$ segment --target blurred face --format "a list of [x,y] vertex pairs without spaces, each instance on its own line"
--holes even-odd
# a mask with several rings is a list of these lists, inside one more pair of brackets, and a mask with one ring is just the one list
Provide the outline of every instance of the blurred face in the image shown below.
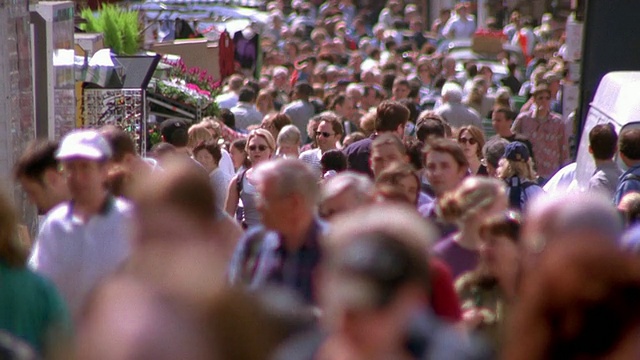
[[465,130],[465,131],[461,132],[458,138],[458,142],[463,150],[464,153],[467,159],[478,158],[478,147],[479,145],[476,139],[472,136],[470,132]]
[[407,176],[399,180],[397,188],[401,190],[404,194],[410,203],[417,204],[418,197],[420,186],[416,177],[414,176]]
[[243,150],[240,150],[233,146],[231,146],[230,149],[229,153],[230,155],[235,168],[239,168],[243,163],[247,155]]
[[518,246],[510,239],[505,235],[499,235],[487,234],[481,239],[480,248],[480,255],[483,259],[487,267],[490,274],[498,278],[504,278],[507,273],[512,272],[519,267],[520,256]]
[[541,91],[534,96],[534,100],[537,106],[540,110],[548,110],[550,107],[551,98],[551,94],[550,93],[545,91]]
[[297,158],[299,155],[299,147],[297,144],[293,144],[281,143],[279,146],[279,154]]
[[290,201],[291,197],[289,196],[280,196],[277,191],[277,185],[272,178],[265,178],[255,186],[258,193],[256,199],[256,208],[260,214],[262,224],[268,229],[276,231],[282,231],[283,229],[287,229],[287,219],[282,215],[291,211]]
[[[53,169],[51,170],[46,170],[41,182],[27,177],[20,177],[19,181],[30,202],[34,204],[37,208],[39,216],[45,214],[59,203],[68,198],[68,192],[67,187],[59,173]],[[57,185],[48,180],[47,178],[52,176],[58,177]],[[47,176],[46,172],[54,172],[57,173]]]
[[266,140],[260,136],[255,136],[251,138],[248,144],[248,150],[249,158],[254,166],[258,164],[263,161],[270,159],[273,153],[268,144]]
[[336,113],[344,117],[349,118],[352,116],[355,110],[354,102],[351,98],[346,98],[343,103],[342,105],[337,105],[336,108]]
[[336,143],[339,139],[340,136],[334,132],[330,123],[324,121],[321,122],[316,131],[316,138],[318,146],[323,153],[329,150],[336,148]]
[[358,207],[360,203],[356,197],[354,192],[347,189],[339,193],[333,197],[327,199],[322,202],[319,207],[319,212],[322,217],[326,219],[329,219],[334,216],[354,209]]
[[195,161],[196,160],[197,161],[209,172],[214,171],[217,166],[212,155],[206,150],[201,150],[194,154]]
[[273,82],[275,87],[279,89],[285,87],[287,77],[286,75],[282,73],[279,73],[273,77]]
[[501,136],[507,136],[511,135],[511,131],[512,121],[507,119],[504,113],[494,111],[492,114],[492,125],[497,134]]
[[392,163],[397,162],[406,163],[408,160],[406,155],[401,153],[397,147],[392,144],[382,144],[372,148],[371,157],[370,162],[371,168],[375,176],[377,176],[383,171],[389,167]]
[[425,172],[426,176],[434,190],[437,197],[441,196],[445,193],[457,187],[464,177],[466,175],[467,169],[460,166],[451,154],[444,152],[437,152],[431,151],[426,155]]
[[69,190],[73,199],[81,201],[85,198],[94,196],[104,191],[108,168],[105,163],[101,163],[97,161],[79,158],[66,160],[62,162],[63,172],[65,176]]
[[397,85],[393,87],[392,92],[395,101],[396,100],[400,100],[404,99],[408,97],[410,92],[410,88],[408,86],[404,85]]

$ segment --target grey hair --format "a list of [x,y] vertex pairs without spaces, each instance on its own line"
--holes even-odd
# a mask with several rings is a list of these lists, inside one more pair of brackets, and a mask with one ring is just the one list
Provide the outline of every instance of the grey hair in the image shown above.
[[252,176],[252,182],[259,183],[266,181],[268,179],[275,182],[275,190],[279,196],[286,196],[295,194],[300,195],[306,200],[310,208],[314,208],[317,204],[319,197],[319,186],[317,182],[317,176],[313,171],[308,164],[298,159],[276,159],[259,165],[255,170]]
[[462,89],[459,85],[452,82],[448,82],[443,85],[442,92],[442,97],[446,99],[446,102],[455,103],[460,103],[463,97],[463,93]]
[[493,138],[486,142],[482,149],[482,155],[488,164],[497,169],[499,165],[500,159],[504,156],[506,147],[510,143],[506,139],[500,138]]
[[323,183],[320,193],[320,201],[322,202],[334,197],[346,191],[350,191],[354,192],[355,196],[358,201],[365,202],[369,199],[371,199],[374,191],[374,184],[368,176],[348,171],[340,173]]
[[300,145],[302,136],[298,128],[294,125],[285,125],[280,131],[277,137],[277,145],[285,144]]

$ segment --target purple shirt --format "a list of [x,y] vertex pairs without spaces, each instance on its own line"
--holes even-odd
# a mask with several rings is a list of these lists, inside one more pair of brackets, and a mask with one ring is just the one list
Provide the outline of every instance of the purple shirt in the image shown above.
[[445,261],[450,268],[454,279],[458,278],[462,274],[468,271],[474,270],[477,266],[479,258],[478,252],[464,248],[454,241],[454,234],[441,241],[434,246],[433,251],[434,255]]

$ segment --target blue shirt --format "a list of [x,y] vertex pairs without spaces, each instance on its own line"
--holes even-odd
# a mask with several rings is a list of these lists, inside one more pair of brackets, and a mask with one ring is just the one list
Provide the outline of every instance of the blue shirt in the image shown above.
[[619,181],[614,197],[614,205],[618,206],[623,196],[630,192],[640,192],[640,164],[630,168],[620,176]]
[[239,242],[234,253],[229,271],[230,281],[234,283],[245,282],[252,289],[257,289],[269,285],[280,285],[294,290],[308,303],[314,303],[316,299],[312,282],[314,273],[321,259],[321,249],[319,243],[320,238],[328,228],[327,224],[316,218],[310,226],[304,243],[300,248],[292,252],[287,250],[280,235],[276,232],[267,230],[262,226],[249,230]]

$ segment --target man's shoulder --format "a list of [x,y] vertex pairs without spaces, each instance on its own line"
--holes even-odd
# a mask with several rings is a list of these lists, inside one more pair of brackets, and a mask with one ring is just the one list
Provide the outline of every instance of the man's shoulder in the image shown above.
[[369,150],[372,142],[373,141],[370,137],[368,138],[362,139],[355,142],[351,144],[346,148],[344,149],[344,153],[346,154],[350,154],[360,152],[364,150]]
[[299,156],[299,160],[300,159],[304,161],[314,159],[318,157],[319,157],[319,153],[322,151],[318,148],[314,148],[316,149],[311,149],[303,151]]

